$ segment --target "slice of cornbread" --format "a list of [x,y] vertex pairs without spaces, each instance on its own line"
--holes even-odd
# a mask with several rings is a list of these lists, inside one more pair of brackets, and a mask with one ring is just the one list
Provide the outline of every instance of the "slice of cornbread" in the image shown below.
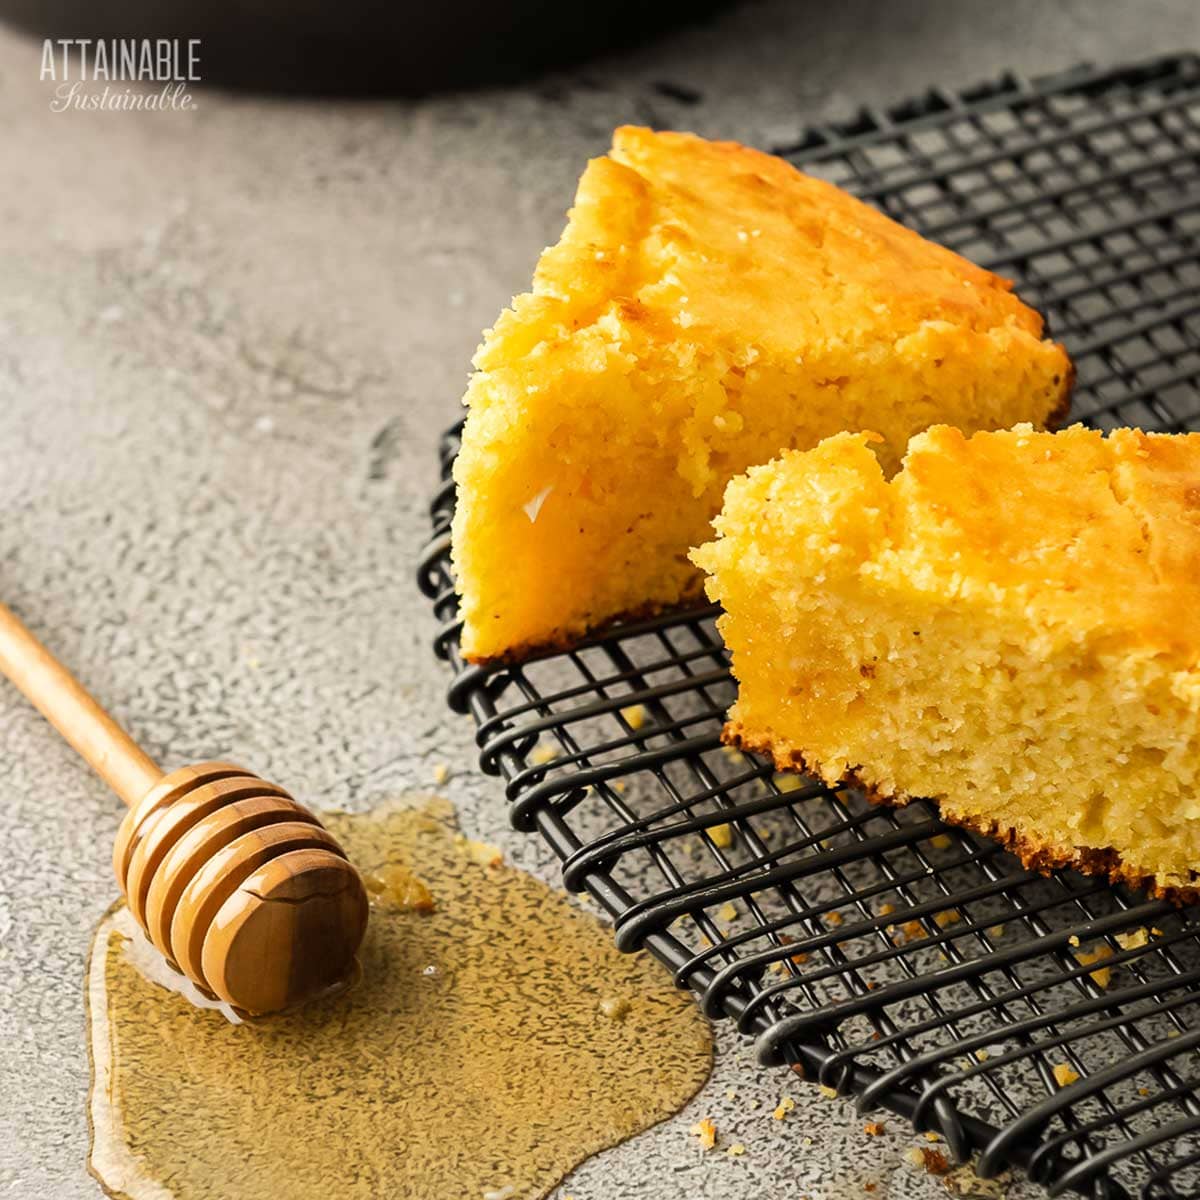
[[726,727],[726,739],[832,782],[854,779],[878,799],[935,798],[946,818],[1004,839],[1030,866],[1071,865],[1186,895],[1194,894],[1200,870],[1200,434],[1170,436],[1120,430],[1106,437],[1078,426],[1053,435],[1026,427],[971,436],[941,425],[912,438],[902,471],[888,482],[869,434],[840,434],[805,452],[792,452],[731,482],[715,526],[719,537],[692,554],[709,574],[708,594],[726,608],[720,624],[740,687]]
[[711,143],[686,134],[618,129],[611,153],[588,164],[562,240],[543,254],[530,292],[517,297],[484,338],[466,396],[469,413],[455,471],[459,497],[452,538],[467,657],[478,662],[567,641],[605,620],[699,596],[700,576],[687,559],[688,548],[704,538],[729,477],[790,447],[808,447],[840,429],[874,428],[885,437],[884,458],[895,466],[910,434],[941,420],[970,430],[1046,420],[1066,408],[1071,370],[1062,348],[1041,340],[1041,319],[1012,295],[1006,282],[915,235],[828,183],[804,176],[780,159],[730,143]]

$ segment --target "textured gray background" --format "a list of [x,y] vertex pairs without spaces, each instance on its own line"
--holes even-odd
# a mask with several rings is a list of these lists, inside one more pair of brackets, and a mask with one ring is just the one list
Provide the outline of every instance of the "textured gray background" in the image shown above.
[[[649,119],[762,144],[790,138],[807,122],[918,92],[928,83],[970,84],[1011,65],[1031,74],[1089,60],[1104,64],[1200,44],[1197,0],[748,4],[714,23],[526,89],[394,104],[285,103],[200,92],[195,113],[51,113],[34,44],[0,31],[0,590],[165,764],[233,756],[321,805],[363,807],[395,791],[429,785],[436,762],[455,767],[447,788],[469,833],[501,844],[512,860],[556,881],[548,852],[508,831],[497,784],[473,771],[470,729],[442,706],[445,677],[427,649],[434,623],[411,578],[424,535],[436,432],[453,419],[477,333],[527,280],[538,249],[558,235],[578,171],[620,121]],[[0,1194],[70,1199],[98,1194],[85,1169],[87,1068],[81,984],[90,931],[114,895],[108,859],[119,806],[16,696],[0,688]],[[869,1140],[849,1108],[754,1068],[736,1038],[724,1030],[713,1082],[680,1117],[581,1167],[562,1189],[576,1197],[855,1197],[874,1179],[877,1197],[944,1196],[941,1185],[902,1162],[903,1132]],[[704,1114],[749,1148],[745,1158],[701,1157],[686,1129]],[[701,90],[704,101],[689,108],[654,91],[663,79]],[[782,1084],[799,1104],[786,1126],[766,1119]]]

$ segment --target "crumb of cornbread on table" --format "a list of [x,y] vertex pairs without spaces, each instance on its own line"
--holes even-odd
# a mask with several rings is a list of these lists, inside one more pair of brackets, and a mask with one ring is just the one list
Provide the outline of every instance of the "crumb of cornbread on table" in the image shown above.
[[893,467],[911,434],[940,419],[970,429],[1049,421],[1066,408],[1073,373],[1063,348],[1042,339],[1042,319],[1013,295],[1009,283],[907,229],[832,184],[802,174],[784,160],[729,142],[629,127],[616,130],[610,153],[587,164],[561,240],[542,254],[531,285],[483,336],[465,398],[468,412],[454,469],[457,497],[451,540],[466,659],[481,662],[567,644],[617,616],[656,611],[699,596],[700,578],[685,556],[702,539],[730,477],[791,447],[809,447],[838,430],[874,428]]
[[926,1147],[917,1146],[907,1149],[904,1154],[904,1158],[913,1165],[924,1170],[929,1174],[944,1175],[949,1169],[949,1160],[943,1152]]
[[715,1123],[709,1118],[702,1118],[691,1127],[689,1132],[698,1138],[701,1149],[706,1151],[712,1149],[716,1143],[717,1133]]
[[607,1018],[619,1021],[624,1019],[631,1010],[631,1003],[626,997],[603,997],[599,1004],[600,1012]]

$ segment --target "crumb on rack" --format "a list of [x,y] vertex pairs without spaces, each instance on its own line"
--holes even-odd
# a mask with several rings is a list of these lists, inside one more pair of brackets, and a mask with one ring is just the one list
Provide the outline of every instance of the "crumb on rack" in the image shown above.
[[1149,932],[1144,926],[1127,933],[1118,933],[1114,937],[1123,950],[1131,950],[1146,946],[1149,941]]
[[933,919],[940,929],[961,921],[961,915],[957,910],[949,909],[936,913]]
[[800,789],[804,784],[803,776],[793,773],[777,773],[771,778],[777,790],[783,793],[787,793]]
[[820,1093],[825,1097],[831,1099],[836,1099],[839,1095],[837,1089],[821,1084],[819,1088]]
[[882,1136],[886,1130],[885,1123],[874,1121],[865,1123],[864,1127],[864,1131],[868,1136],[875,1137]]
[[778,1121],[782,1121],[786,1118],[787,1114],[795,1109],[795,1102],[789,1096],[782,1096],[778,1104],[772,1113],[772,1119]]
[[[1113,949],[1107,942],[1101,942],[1093,950],[1080,952],[1074,955],[1081,966],[1089,966],[1095,963],[1103,961],[1113,956]],[[1105,989],[1109,986],[1113,969],[1105,966],[1089,972],[1092,979],[1100,988]]]
[[997,939],[1003,936],[1006,927],[1002,924],[998,924],[990,927],[986,930],[987,935],[993,939]]
[[432,773],[433,782],[439,786],[444,785],[450,777],[450,769],[445,763],[438,763],[433,766]]
[[894,905],[889,902],[885,902],[879,906],[878,915],[881,916],[885,916],[892,915],[896,910]]
[[726,1152],[728,1156],[735,1157],[739,1157],[745,1154],[746,1149],[743,1143],[738,1142],[729,1146]]
[[546,765],[558,757],[559,753],[558,749],[552,745],[539,743],[533,750],[530,755],[530,762],[534,765]]
[[706,1151],[711,1149],[715,1146],[717,1134],[714,1122],[709,1118],[703,1118],[692,1126],[689,1132],[698,1138],[701,1148]]
[[1056,1084],[1061,1088],[1066,1087],[1078,1081],[1080,1077],[1078,1073],[1071,1068],[1067,1063],[1060,1063],[1053,1066],[1052,1071]]
[[732,901],[727,901],[718,911],[716,915],[719,920],[726,922],[732,922],[738,917],[739,913],[737,908]]
[[840,912],[832,911],[825,914],[823,918],[826,924],[835,927],[841,926],[844,922],[844,917]]
[[637,731],[644,725],[646,718],[646,711],[644,705],[638,703],[623,708],[619,711],[622,717],[632,730]]
[[731,847],[733,840],[733,831],[731,826],[728,822],[710,827],[707,832],[710,839],[715,846],[721,849],[727,849]]
[[948,849],[952,844],[952,839],[949,834],[943,834],[936,835],[930,839],[930,843],[933,848],[940,850]]
[[1068,940],[1069,944],[1073,947],[1077,947],[1081,944],[1078,935],[1071,934]]

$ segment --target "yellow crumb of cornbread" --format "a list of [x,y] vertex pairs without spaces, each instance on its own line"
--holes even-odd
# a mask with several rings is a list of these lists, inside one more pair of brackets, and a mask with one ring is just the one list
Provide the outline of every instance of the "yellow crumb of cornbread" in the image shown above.
[[714,1122],[709,1118],[702,1118],[691,1127],[689,1132],[698,1138],[701,1148],[706,1151],[711,1149],[716,1145],[717,1132]]
[[1076,1082],[1080,1078],[1079,1074],[1075,1071],[1066,1063],[1060,1063],[1053,1066],[1052,1070],[1055,1081],[1060,1088],[1068,1086]]
[[644,725],[646,718],[645,706],[639,703],[622,708],[620,712],[623,719],[633,731],[637,731]]

